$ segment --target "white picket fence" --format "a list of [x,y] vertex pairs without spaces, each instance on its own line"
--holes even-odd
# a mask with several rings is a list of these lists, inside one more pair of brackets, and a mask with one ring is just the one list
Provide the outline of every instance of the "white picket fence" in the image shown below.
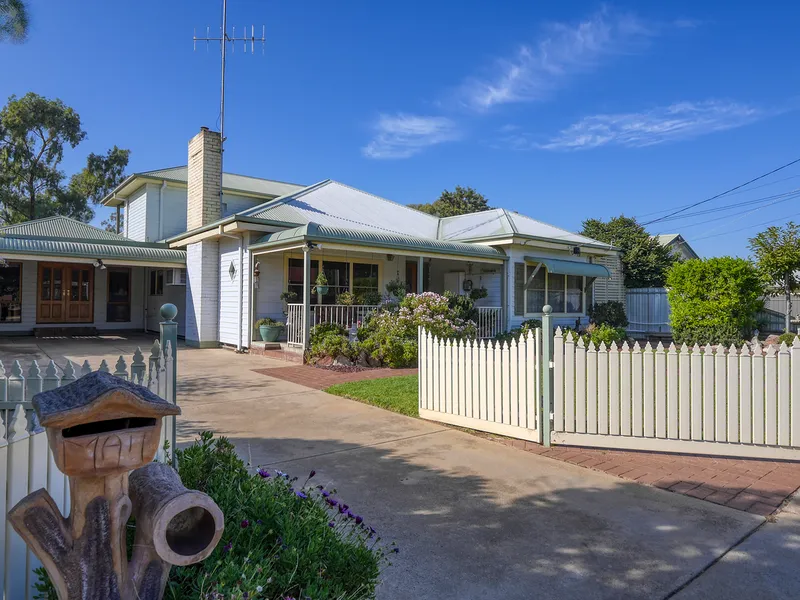
[[797,338],[789,349],[784,343],[778,349],[770,345],[764,351],[760,345],[724,348],[676,346],[672,344],[667,348],[623,344],[619,350],[616,345],[595,347],[562,335],[559,328],[554,337],[553,443],[732,456],[800,459],[800,342]]
[[540,442],[539,412],[541,394],[540,379],[541,331],[530,332],[519,340],[504,343],[485,340],[457,340],[437,338],[421,328],[419,335],[419,413],[421,417],[454,425]]
[[[33,411],[31,400],[35,394],[65,385],[94,370],[87,360],[79,367],[68,360],[62,368],[51,360],[43,373],[36,360],[25,370],[17,359],[8,371],[0,361],[0,463],[3,471],[0,475],[0,512],[4,517],[0,523],[0,588],[4,600],[31,600],[35,593],[33,586],[37,579],[33,571],[41,564],[5,520],[5,513],[28,494],[42,488],[46,488],[64,515],[68,514],[70,502],[68,480],[56,467],[44,430],[40,427]],[[117,360],[112,371],[106,361],[102,360],[97,369],[148,387],[153,392],[172,403],[177,402],[173,376],[175,364],[172,344],[168,340],[162,353],[160,342],[156,339],[147,362],[140,348],[132,355],[130,365],[122,355]],[[159,459],[164,460],[164,442],[169,441],[170,448],[175,449],[174,416],[164,417],[159,455]]]

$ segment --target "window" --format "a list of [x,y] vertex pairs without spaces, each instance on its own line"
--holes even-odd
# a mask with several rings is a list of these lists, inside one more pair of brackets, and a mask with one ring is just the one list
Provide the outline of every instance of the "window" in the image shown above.
[[150,270],[150,277],[149,296],[159,296],[163,295],[164,279],[164,270],[162,269]]
[[323,271],[328,282],[328,288],[327,293],[321,294],[321,304],[335,304],[337,296],[346,291],[350,291],[349,263],[343,262],[323,261]]
[[[321,266],[328,282],[326,294],[311,293],[311,304],[335,304],[338,296],[344,292],[350,291],[356,295],[358,304],[363,304],[365,297],[372,301],[368,296],[380,295],[380,282],[379,265],[370,263],[353,263],[346,261],[324,260],[313,259],[311,263],[310,286],[312,292],[316,287],[315,283]],[[303,303],[303,258],[289,258],[287,265],[287,290],[293,292],[298,296],[296,302]]]
[[21,322],[21,290],[22,268],[21,264],[17,263],[9,263],[4,267],[0,267],[0,322],[7,323],[17,323]]
[[[584,314],[586,300],[584,296],[585,277],[580,276],[549,273],[543,265],[538,270],[532,280],[528,282],[538,265],[525,265],[525,281],[526,285],[524,289],[525,305],[525,314],[541,314],[544,305],[549,304],[552,308],[553,314]],[[515,276],[515,298],[518,293],[516,288],[518,279]],[[591,291],[586,297],[591,299]]]
[[131,306],[130,299],[131,284],[130,269],[108,269],[107,322],[130,322],[130,310]]
[[[370,296],[380,295],[379,277],[377,264],[353,263],[353,292],[357,299],[357,304],[371,304],[364,299],[373,300]],[[412,284],[416,287],[416,281]],[[407,263],[407,265],[414,263]]]
[[[303,303],[303,259],[297,258],[289,258],[288,263],[288,291],[296,293],[297,298],[296,302]],[[319,261],[311,260],[310,288],[313,289],[318,273],[319,265]],[[317,295],[311,294],[311,304],[317,304],[318,300]]]

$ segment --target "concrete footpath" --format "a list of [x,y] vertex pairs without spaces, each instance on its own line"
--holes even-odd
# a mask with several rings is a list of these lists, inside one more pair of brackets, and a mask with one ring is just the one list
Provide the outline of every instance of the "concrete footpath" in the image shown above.
[[[379,600],[435,598],[484,599],[582,599],[667,598],[764,522],[763,518],[520,451],[469,434],[333,396],[251,371],[285,364],[260,357],[238,356],[223,350],[186,350],[181,354],[179,392],[183,415],[179,422],[184,441],[205,428],[229,437],[252,464],[281,469],[302,478],[313,468],[318,473],[314,481],[330,487],[387,540],[397,542],[401,550],[384,573]],[[726,593],[726,600],[753,596],[754,592]]]

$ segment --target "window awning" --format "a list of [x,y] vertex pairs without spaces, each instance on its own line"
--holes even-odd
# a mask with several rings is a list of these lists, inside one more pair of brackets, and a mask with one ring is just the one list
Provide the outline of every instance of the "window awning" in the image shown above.
[[547,257],[525,256],[524,259],[527,264],[543,264],[547,269],[549,273],[580,276],[584,276],[594,278],[602,277],[607,278],[611,276],[610,272],[605,266],[591,263],[551,258]]

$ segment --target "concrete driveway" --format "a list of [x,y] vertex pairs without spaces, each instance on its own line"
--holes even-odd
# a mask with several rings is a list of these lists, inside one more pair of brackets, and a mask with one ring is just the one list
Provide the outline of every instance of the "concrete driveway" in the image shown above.
[[[230,437],[250,464],[278,468],[302,478],[313,468],[318,472],[315,481],[331,487],[387,539],[396,541],[401,549],[385,572],[378,596],[383,600],[434,598],[485,599],[606,599],[670,597],[763,523],[763,518],[519,451],[463,432],[395,414],[256,373],[250,369],[285,365],[277,361],[219,350],[185,350],[180,357],[180,403],[184,411],[178,428],[184,441],[205,428]],[[726,600],[754,596],[751,590],[747,595],[725,594]]]

